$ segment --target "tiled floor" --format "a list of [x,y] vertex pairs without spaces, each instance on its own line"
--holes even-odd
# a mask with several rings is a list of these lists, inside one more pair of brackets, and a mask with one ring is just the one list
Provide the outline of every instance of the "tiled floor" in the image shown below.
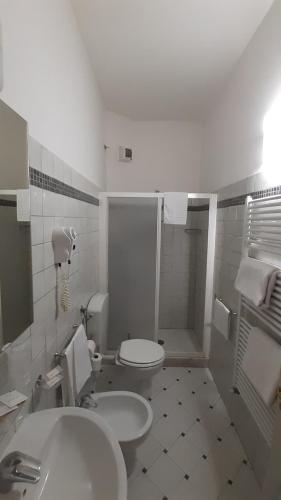
[[198,352],[202,350],[199,345],[196,338],[194,331],[190,329],[160,329],[158,333],[158,339],[164,341],[164,345],[166,352],[173,353],[191,353]]
[[[235,430],[208,370],[197,368],[164,368],[153,378],[151,403],[154,413],[154,419],[152,427],[146,439],[137,450],[137,459],[135,468],[128,480],[128,500],[261,500],[259,488]],[[96,387],[96,391],[125,389],[124,380],[117,367],[104,367]]]

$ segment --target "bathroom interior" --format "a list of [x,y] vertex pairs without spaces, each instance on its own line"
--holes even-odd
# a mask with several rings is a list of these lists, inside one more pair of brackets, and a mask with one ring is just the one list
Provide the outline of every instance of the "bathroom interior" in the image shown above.
[[0,0],[0,493],[0,499],[15,500],[81,499],[89,500],[281,500],[281,72],[281,0],[142,0]]

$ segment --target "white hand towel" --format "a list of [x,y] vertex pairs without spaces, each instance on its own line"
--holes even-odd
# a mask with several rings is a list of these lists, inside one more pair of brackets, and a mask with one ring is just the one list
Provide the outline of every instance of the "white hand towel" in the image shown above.
[[187,217],[188,197],[188,193],[176,192],[168,192],[164,194],[164,224],[170,224],[185,225]]
[[92,369],[88,347],[88,343],[84,327],[80,325],[77,330],[71,341],[64,352],[65,358],[64,368],[66,377],[66,383],[65,392],[68,393],[63,396],[67,399],[69,404],[73,406],[83,386],[90,376]]
[[242,365],[243,370],[265,403],[269,406],[274,402],[276,391],[279,381],[281,365],[281,347],[276,341],[263,331],[256,327],[251,329],[248,339],[247,349],[243,358]]
[[229,338],[230,320],[230,311],[220,300],[216,298],[214,305],[213,323],[216,329],[223,335],[226,340]]
[[268,264],[252,258],[247,257],[242,259],[240,265],[235,283],[235,288],[243,295],[253,302],[257,306],[263,306],[261,305],[269,306],[270,298],[275,285],[276,278],[279,271],[277,268]]

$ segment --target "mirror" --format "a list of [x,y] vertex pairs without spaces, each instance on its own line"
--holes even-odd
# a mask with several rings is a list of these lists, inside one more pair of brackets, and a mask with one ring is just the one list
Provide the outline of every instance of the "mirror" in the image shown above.
[[2,39],[2,33],[1,22],[0,25],[0,92],[3,88],[3,56]]
[[31,251],[31,234],[29,222],[19,222],[17,216],[17,199],[16,195],[8,195],[0,193],[0,232],[1,236],[0,251],[0,349],[4,345],[14,340],[30,326],[33,320],[32,268]]
[[28,155],[28,135],[27,122],[19,115],[8,106],[4,102],[0,100],[0,189],[6,190],[29,189]]
[[33,320],[32,260],[31,255],[31,234],[29,205],[28,145],[27,122],[0,100],[0,350],[6,344],[12,342],[32,324]]

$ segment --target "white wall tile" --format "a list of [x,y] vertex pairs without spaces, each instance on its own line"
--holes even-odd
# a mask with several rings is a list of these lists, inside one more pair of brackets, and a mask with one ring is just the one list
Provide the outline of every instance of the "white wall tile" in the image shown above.
[[64,182],[64,162],[57,157],[55,155],[54,160],[54,177],[59,180],[59,181]]
[[[54,352],[63,348],[66,340],[73,331],[73,325],[81,320],[79,310],[81,304],[86,304],[90,295],[98,290],[98,236],[98,222],[99,208],[86,203],[34,187],[30,185],[31,218],[34,321],[30,328],[19,337],[9,348],[9,352],[0,358],[0,391],[4,392],[15,387],[29,396],[28,404],[21,408],[17,417],[19,420],[31,407],[31,391],[38,375],[43,374],[51,367]],[[56,318],[56,272],[52,244],[52,232],[54,227],[62,226],[66,224],[75,227],[77,231],[83,233],[82,244],[78,243],[72,258],[72,263],[70,267],[70,284],[72,308],[68,313],[62,313]],[[88,180],[83,180],[80,175],[73,174],[73,170],[40,146],[36,141],[30,141],[29,159],[31,167],[41,170],[43,165],[43,171],[81,189],[82,185],[91,184]],[[33,390],[33,396],[32,406],[34,410],[49,407],[55,404],[54,394],[46,396]],[[15,429],[15,421],[14,416],[5,427],[0,423],[0,447],[9,440]],[[93,190],[92,185],[89,189]]]
[[40,171],[42,170],[42,147],[37,141],[30,137],[28,139],[28,149],[29,165],[34,168],[35,168]]
[[46,242],[51,242],[52,240],[52,233],[55,226],[55,218],[53,217],[45,217],[47,216],[43,217],[43,240],[46,244]]
[[43,217],[37,216],[32,216],[31,219],[31,237],[32,245],[42,244],[44,240],[43,235]]
[[34,186],[30,186],[30,199],[31,215],[42,215],[42,201],[43,197],[42,196],[42,191],[41,189]]
[[49,243],[44,243],[44,267],[47,268],[53,265],[54,265],[54,255],[53,246],[51,242],[47,242]]
[[46,272],[42,271],[38,273],[33,275],[33,298],[34,302],[37,302],[45,293],[45,273]]
[[43,270],[44,266],[44,246],[45,245],[42,244],[38,245],[32,246],[32,264],[33,274],[37,273]]
[[44,274],[44,279],[45,293],[47,293],[56,287],[56,271],[55,266],[50,266],[49,268],[45,269]]
[[52,177],[54,177],[54,157],[49,151],[44,148],[42,150],[42,172]]

